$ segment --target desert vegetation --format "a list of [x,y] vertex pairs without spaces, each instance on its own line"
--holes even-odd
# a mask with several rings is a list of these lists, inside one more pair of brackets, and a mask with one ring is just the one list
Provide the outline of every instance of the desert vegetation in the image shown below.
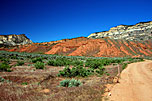
[[19,101],[20,99],[37,101],[48,100],[58,101],[60,97],[61,98],[68,101],[75,100],[90,100],[88,101],[97,100],[101,100],[101,96],[104,91],[104,85],[109,83],[113,83],[113,78],[117,75],[118,71],[118,66],[121,71],[126,68],[127,64],[134,62],[143,61],[143,58],[129,58],[131,57],[120,58],[95,57],[72,56],[49,55],[43,54],[29,53],[21,52],[23,53],[16,52],[12,52],[0,51],[0,100],[5,101],[13,101],[11,100]]
[[82,85],[82,83],[78,80],[73,79],[69,80],[70,79],[66,79],[62,81],[61,81],[59,86],[62,87],[77,87]]

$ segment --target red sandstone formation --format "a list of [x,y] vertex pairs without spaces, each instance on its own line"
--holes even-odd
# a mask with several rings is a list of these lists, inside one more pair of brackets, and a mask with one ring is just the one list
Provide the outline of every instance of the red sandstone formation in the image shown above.
[[147,56],[152,56],[152,40],[148,40],[143,42],[137,42],[121,40],[115,40],[107,38],[101,39],[91,39],[83,37],[78,37],[80,38],[66,39],[57,41],[41,43],[35,43],[27,45],[22,45],[11,49],[1,48],[0,49],[1,50],[13,51],[24,52],[28,52],[32,53],[33,52],[49,54],[55,54],[71,56],[86,56],[105,57],[121,57],[130,56],[134,57]]
[[[90,39],[82,38],[81,40],[79,39],[74,39],[66,42],[62,42],[55,45],[47,52],[44,53],[47,54],[59,54],[71,56],[87,56],[104,57],[116,57],[133,56],[137,56],[141,55],[152,56],[152,51],[151,49],[152,45],[150,45],[147,43],[149,42],[141,42],[143,43],[137,42],[131,42],[123,40],[113,40],[108,38],[104,39]],[[145,45],[147,44],[149,45]]]

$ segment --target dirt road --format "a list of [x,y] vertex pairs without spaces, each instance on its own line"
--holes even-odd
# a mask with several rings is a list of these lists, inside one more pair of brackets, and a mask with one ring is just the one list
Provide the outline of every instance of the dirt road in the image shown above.
[[127,68],[121,73],[120,83],[116,84],[112,89],[110,93],[111,93],[110,101],[152,101],[152,61],[148,60],[145,60],[147,61],[135,63],[129,64]]

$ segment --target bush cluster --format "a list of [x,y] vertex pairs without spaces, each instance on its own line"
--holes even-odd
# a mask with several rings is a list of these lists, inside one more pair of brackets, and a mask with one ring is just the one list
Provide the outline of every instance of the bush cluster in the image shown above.
[[32,59],[32,62],[35,63],[39,61],[39,62],[43,62],[42,59],[43,58],[38,57],[40,58],[36,58]]
[[65,58],[58,58],[55,60],[50,60],[48,61],[48,65],[53,66],[64,66],[72,64],[71,63],[71,61]]
[[10,68],[12,67],[8,64],[4,62],[2,63],[0,63],[0,71],[3,72],[1,71],[11,72]]
[[122,65],[122,69],[125,69],[127,67],[128,63],[123,63]]
[[116,63],[121,63],[126,60],[122,59],[111,59],[105,58],[107,59],[88,59],[85,64],[86,67],[88,67],[96,69],[102,66],[111,65],[109,64]]
[[17,56],[12,56],[9,58],[14,59],[18,59]]
[[42,62],[37,61],[34,65],[36,69],[44,69],[45,68],[45,64]]
[[17,65],[16,63],[17,66],[22,66],[24,63],[24,61],[17,61]]
[[96,70],[96,74],[97,73],[101,75],[103,75],[105,71],[105,68],[102,66],[101,66]]
[[99,68],[99,67],[104,65],[100,62],[102,61],[97,60],[93,59],[95,60],[89,59],[88,59],[85,64],[86,67],[89,67],[95,69]]
[[82,84],[79,80],[71,79],[73,80],[65,79],[67,80],[60,81],[60,85],[58,86],[63,87],[77,87],[82,85]]
[[75,60],[71,62],[71,65],[75,66],[79,66],[77,65],[82,66],[83,66],[84,62],[83,64],[83,61]]
[[5,63],[9,64],[10,62],[11,61],[7,58],[1,58],[0,60],[4,63]]
[[75,60],[64,58],[59,58],[55,59],[49,60],[47,64],[51,66],[61,66],[74,65],[74,66],[78,65],[82,65],[83,67],[83,62],[81,61]]
[[78,76],[82,77],[86,77],[93,74],[94,72],[95,71],[91,68],[87,69],[80,65],[79,65],[77,66],[76,66],[71,69],[67,66],[67,67],[60,71],[59,72],[58,76],[69,77],[74,77]]
[[142,58],[130,58],[127,60],[131,63],[135,62],[144,61],[144,59]]

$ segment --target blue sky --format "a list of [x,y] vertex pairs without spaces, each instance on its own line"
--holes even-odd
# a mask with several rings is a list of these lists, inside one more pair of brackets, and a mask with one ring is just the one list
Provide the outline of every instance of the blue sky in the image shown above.
[[152,0],[0,0],[0,34],[26,34],[32,41],[37,42],[44,42],[57,40],[61,39],[78,37],[83,36],[87,37],[89,35],[94,32],[96,32],[108,30],[112,27],[122,24],[128,24],[126,25],[134,24],[145,21],[152,21],[152,8],[151,3],[152,5]]

